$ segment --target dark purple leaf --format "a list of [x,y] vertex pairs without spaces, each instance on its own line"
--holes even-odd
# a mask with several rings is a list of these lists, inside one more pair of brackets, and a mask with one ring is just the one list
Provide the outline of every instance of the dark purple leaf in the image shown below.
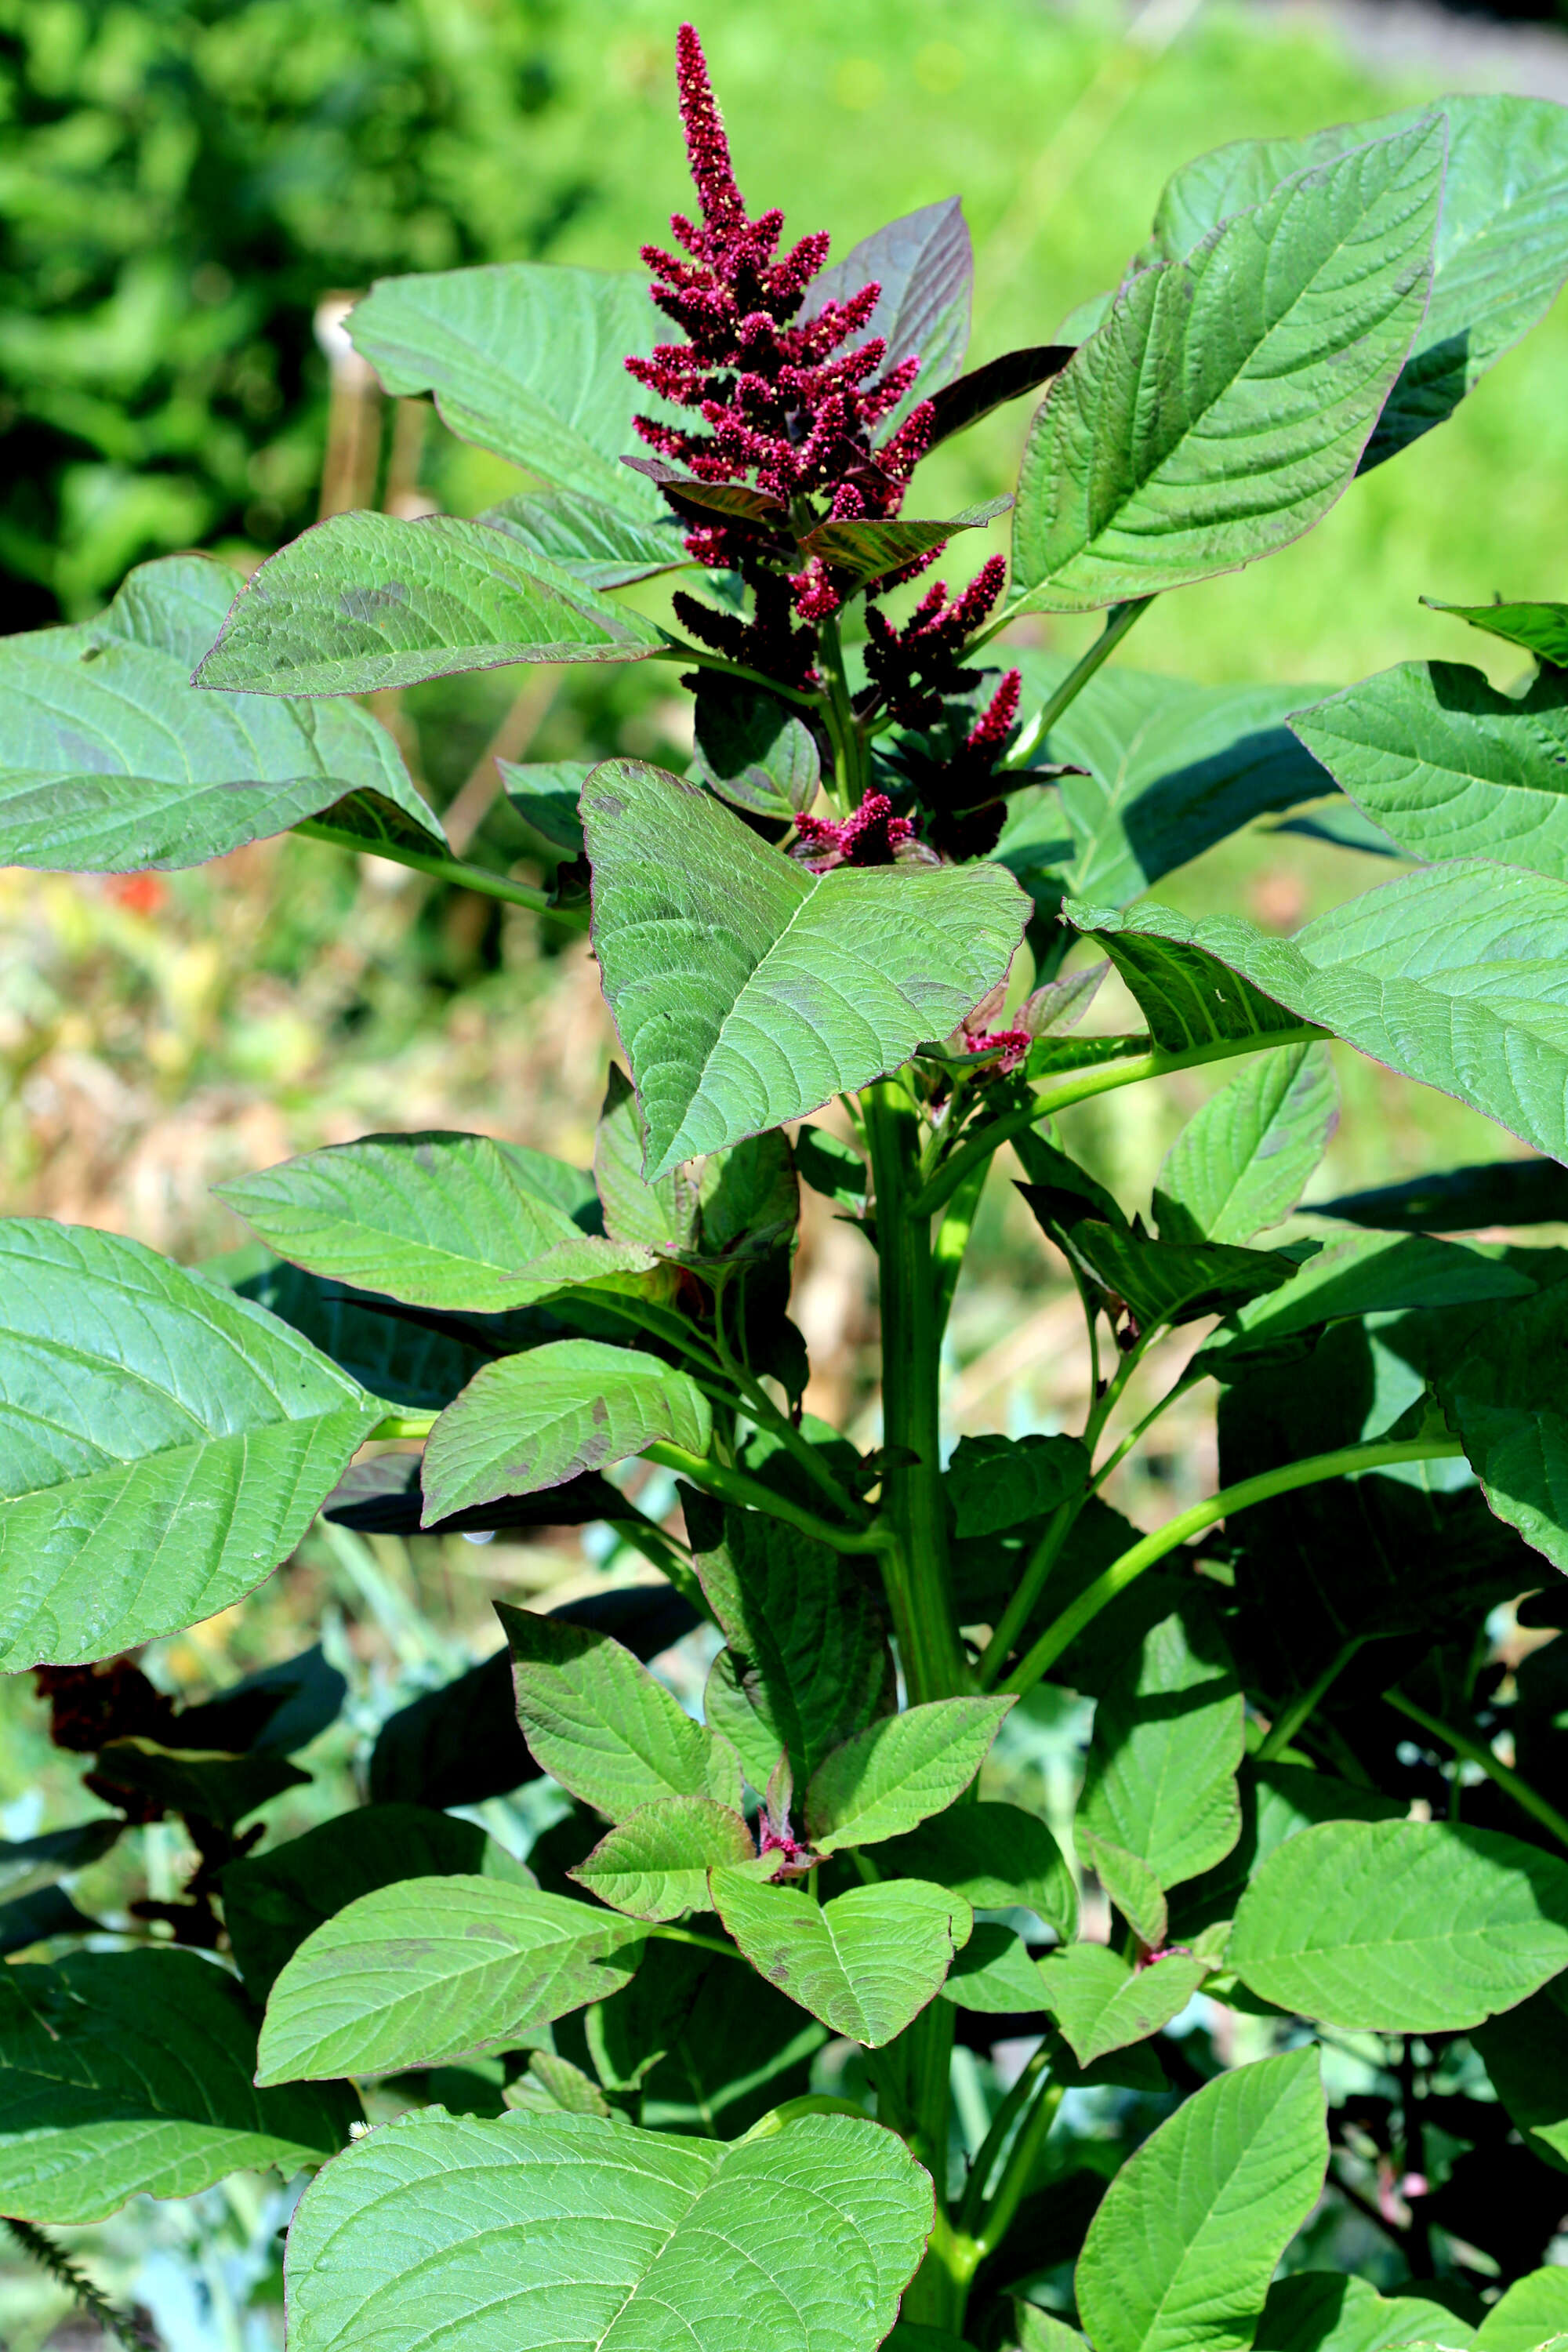
[[959,198],[952,198],[903,215],[867,237],[815,281],[802,318],[816,317],[828,301],[842,301],[874,280],[882,292],[865,334],[886,338],[888,367],[914,353],[922,362],[915,385],[889,422],[889,431],[912,405],[951,381],[960,369],[969,339],[973,253]]
[[1060,373],[1073,355],[1076,346],[1062,344],[1026,347],[1005,353],[940,389],[931,398],[935,415],[931,446],[973,425],[997,407],[1031,392]]
[[742,484],[711,483],[681,474],[661,459],[627,457],[621,462],[652,479],[678,509],[684,506],[727,517],[773,523],[787,518],[788,508],[780,499]]

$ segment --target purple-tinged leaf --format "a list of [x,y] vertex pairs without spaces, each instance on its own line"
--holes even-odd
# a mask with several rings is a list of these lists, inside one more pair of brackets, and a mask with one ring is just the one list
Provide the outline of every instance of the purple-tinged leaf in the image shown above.
[[1076,344],[1053,344],[1026,347],[1000,355],[939,389],[932,397],[934,418],[930,446],[976,424],[998,407],[1028,394],[1060,373],[1073,356]]
[[972,245],[959,198],[951,198],[899,217],[858,244],[843,260],[826,270],[816,281],[802,320],[817,316],[829,301],[843,301],[873,281],[882,291],[867,330],[868,336],[882,336],[887,341],[886,368],[915,353],[922,362],[914,385],[888,423],[890,431],[916,403],[952,381],[962,364],[969,336],[973,266]]
[[1003,496],[964,509],[947,520],[855,520],[820,522],[801,543],[804,551],[841,572],[850,572],[858,583],[868,583],[933,549],[941,548],[957,531],[983,527],[1011,509],[1012,497]]

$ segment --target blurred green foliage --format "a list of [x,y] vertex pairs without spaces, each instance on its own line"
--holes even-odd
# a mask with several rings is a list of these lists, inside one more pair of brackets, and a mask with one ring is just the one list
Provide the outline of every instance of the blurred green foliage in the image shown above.
[[558,0],[5,0],[0,6],[0,89],[5,146],[0,167],[0,376],[10,455],[0,510],[0,557],[9,576],[5,627],[93,610],[138,557],[232,534],[268,547],[311,521],[321,455],[327,371],[312,345],[311,311],[323,291],[364,287],[374,274],[545,252],[590,188],[580,155],[531,169],[535,126],[556,100],[550,48]]

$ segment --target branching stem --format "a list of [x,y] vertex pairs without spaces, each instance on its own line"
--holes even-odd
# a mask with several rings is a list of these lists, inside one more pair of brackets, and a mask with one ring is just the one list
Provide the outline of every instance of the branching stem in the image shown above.
[[444,857],[393,840],[373,839],[311,819],[294,824],[294,833],[357,854],[377,857],[483,895],[548,916],[574,929],[586,930],[591,918],[586,905],[556,905],[543,889],[520,883],[452,856]]

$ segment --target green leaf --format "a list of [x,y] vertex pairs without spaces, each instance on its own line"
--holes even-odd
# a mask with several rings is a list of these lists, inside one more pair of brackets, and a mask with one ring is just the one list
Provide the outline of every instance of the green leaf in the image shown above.
[[495,765],[509,801],[518,814],[553,847],[574,857],[581,856],[583,845],[578,803],[582,786],[594,763],[579,761],[521,763],[497,759]]
[[[883,1614],[873,1591],[844,1559],[791,1527],[758,1513],[718,1507],[689,1492],[684,1498],[696,1567],[706,1597],[729,1645],[729,1682],[755,1723],[755,1730],[739,1745],[755,1787],[763,1790],[780,1751],[788,1751],[792,1770],[803,1786],[827,1756],[894,1704],[894,1675]],[[763,1777],[749,1768],[754,1756]]]
[[1426,596],[1421,601],[1431,609],[1450,614],[1533,655],[1539,661],[1557,667],[1568,667],[1568,604],[1547,603],[1500,603],[1481,606],[1447,604]]
[[1062,1196],[1025,1183],[1017,1187],[1041,1223],[1117,1318],[1125,1309],[1139,1330],[1192,1320],[1279,1290],[1296,1272],[1295,1261],[1279,1253],[1244,1248],[1215,1242],[1165,1242],[1121,1225],[1112,1226],[1090,1218],[1073,1217],[1070,1223],[1055,1214]]
[[1532,2352],[1568,2331],[1568,2274],[1555,2266],[1536,2270],[1515,2281],[1486,2315],[1473,2339],[1474,2352]]
[[513,1657],[519,1718],[537,1760],[567,1790],[614,1822],[623,1822],[644,1806],[667,1798],[710,1796],[738,1811],[741,1791],[732,1752],[689,1717],[672,1696],[619,1643],[591,1628],[496,1604]]
[[[633,583],[692,562],[682,542],[682,523],[671,513],[648,518],[602,499],[557,490],[527,493],[484,510],[476,520],[511,537],[531,552],[542,556],[591,588],[607,590]],[[641,505],[635,489],[629,495]]]
[[447,849],[437,819],[411,783],[395,740],[365,709],[345,703],[323,709],[280,700],[262,708],[194,691],[189,674],[217,632],[241,582],[236,572],[203,556],[168,558],[135,570],[106,612],[90,623],[8,636],[0,645],[0,864],[46,870],[120,872],[193,866],[312,817],[374,829],[376,810],[438,855]]
[[432,390],[438,411],[452,431],[558,487],[651,522],[663,511],[659,500],[620,459],[639,446],[631,421],[637,409],[656,405],[624,370],[625,355],[650,353],[658,323],[648,302],[647,275],[639,270],[608,272],[532,263],[510,264],[381,279],[352,312],[347,329],[355,347],[375,368],[387,393],[404,396]]
[[691,1247],[696,1236],[700,1189],[689,1171],[675,1167],[649,1184],[641,1174],[647,1149],[647,1130],[636,1093],[625,1073],[612,1062],[595,1142],[594,1172],[607,1230],[616,1238],[665,1253],[679,1253]]
[[[468,1343],[448,1330],[433,1330],[398,1315],[366,1293],[354,1293],[310,1275],[256,1243],[199,1265],[201,1274],[259,1306],[297,1332],[368,1391],[392,1403],[419,1409],[438,1409],[452,1402],[490,1356],[486,1346]],[[374,1465],[362,1465],[344,1475],[351,1481]],[[404,1460],[401,1471],[417,1467]],[[413,1518],[417,1525],[417,1494]]]
[[534,1493],[636,1455],[655,1440],[668,1440],[696,1454],[706,1454],[711,1431],[709,1402],[687,1374],[650,1356],[587,1339],[553,1341],[485,1367],[437,1422],[426,1448],[423,1475],[426,1526],[451,1513],[506,1495]]
[[700,1251],[709,1256],[765,1255],[785,1242],[793,1242],[800,1213],[799,1187],[788,1137],[777,1130],[747,1139],[705,1159],[700,1183]]
[[318,1927],[362,1895],[405,1879],[451,1874],[492,1877],[528,1886],[532,1875],[475,1824],[420,1805],[374,1802],[321,1823],[301,1836],[224,1866],[220,1879],[225,1921],[236,1962],[252,1998],[263,2002],[288,1958]]
[[[600,2051],[654,2055],[641,2080],[642,2120],[650,2128],[733,2140],[771,2107],[808,2092],[812,2060],[828,2038],[826,2029],[760,1977],[739,1955],[728,1959],[658,1939],[650,1943],[642,1969],[627,1990],[593,2013],[601,2025]],[[619,2013],[635,2010],[640,2013],[622,2028]]]
[[867,1163],[859,1152],[827,1131],[806,1124],[799,1128],[794,1146],[797,1174],[812,1190],[835,1202],[839,1207],[858,1212],[864,1205],[868,1184]]
[[1329,2149],[1316,2051],[1306,2049],[1235,2069],[1205,2084],[1157,2128],[1118,2173],[1093,2221],[1076,2270],[1076,2292],[1085,2328],[1099,2352],[1247,2352],[1275,2264],[1320,2196]]
[[885,370],[913,355],[921,363],[913,383],[883,425],[885,436],[918,404],[956,377],[969,341],[973,256],[959,198],[948,198],[899,217],[868,236],[815,279],[801,316],[802,324],[819,315],[829,301],[841,302],[874,281],[882,291],[863,333],[885,340]]
[[782,1124],[900,1064],[925,1037],[946,1034],[1004,973],[1021,934],[1028,904],[1010,877],[995,866],[841,868],[815,877],[760,839],[710,795],[643,763],[611,760],[596,770],[583,793],[584,824],[595,873],[594,939],[606,997],[632,1068],[648,1129],[649,1174],[656,1179],[681,1160]]
[[932,1817],[900,1837],[880,1843],[875,1860],[880,1876],[900,1875],[931,1880],[963,1895],[974,1909],[1019,1907],[1029,1910],[1065,1941],[1076,1932],[1078,1922],[1077,1884],[1045,1822],[1012,1804],[981,1801]]
[[667,642],[658,626],[629,607],[613,603],[546,557],[531,553],[506,533],[480,523],[437,515],[408,520],[373,513],[344,513],[320,523],[259,566],[237,594],[217,641],[195,675],[196,686],[240,692],[333,696],[380,691],[458,672],[526,662],[642,660]]
[[1304,1262],[1284,1288],[1242,1306],[1231,1328],[1217,1334],[1204,1351],[1205,1367],[1218,1370],[1224,1363],[1333,1322],[1375,1313],[1438,1309],[1496,1299],[1528,1297],[1532,1287],[1529,1275],[1465,1244],[1421,1234],[1388,1234],[1373,1230],[1332,1241]]
[[1169,1909],[1162,1882],[1148,1862],[1119,1843],[1094,1831],[1080,1818],[1075,1824],[1075,1844],[1082,1862],[1095,1872],[1107,1896],[1146,1950],[1157,1950],[1167,1943]]
[[820,1906],[811,1895],[783,1885],[758,1885],[733,1872],[715,1872],[710,1882],[714,1906],[744,1956],[764,1978],[837,2033],[873,2049],[891,2041],[938,1992],[956,1950],[967,1941],[973,1922],[964,1899],[921,1881],[907,1880],[857,1886]]
[[[1263,814],[1289,808],[1330,792],[1332,782],[1283,722],[1302,703],[1302,688],[1266,685],[1204,686],[1110,666],[1100,672],[1068,708],[1039,749],[1043,757],[1089,771],[1013,794],[994,856],[1020,877],[1047,864],[1060,872],[1068,894],[1119,907]],[[1045,701],[1068,673],[1065,658],[1024,655],[1027,694]]]
[[1568,1864],[1508,1836],[1450,1823],[1328,1822],[1292,1837],[1262,1863],[1238,1908],[1226,1960],[1245,1984],[1262,1998],[1320,2021],[1350,2028],[1415,2032],[1461,2031],[1516,2004],[1568,1966]]
[[1009,1696],[956,1697],[919,1705],[874,1724],[831,1752],[815,1770],[806,1791],[805,1820],[813,1846],[823,1854],[901,1834],[953,1802],[977,1773],[1014,1700]]
[[[1568,272],[1568,235],[1563,226],[1568,187],[1568,130],[1561,105],[1511,95],[1449,95],[1440,102],[1447,125],[1447,159],[1429,307],[1362,463],[1362,471],[1376,465],[1446,418],[1502,354],[1544,317]],[[1184,254],[1226,214],[1262,199],[1289,175],[1323,163],[1375,132],[1394,132],[1428,120],[1426,109],[1411,108],[1373,123],[1342,126],[1296,139],[1248,142],[1220,149],[1183,168],[1166,187],[1156,218],[1153,249],[1167,256]]]
[[[1367,1055],[1476,1108],[1552,1156],[1568,1160],[1568,1016],[1561,1002],[1563,955],[1568,943],[1568,884],[1480,861],[1449,863],[1402,877],[1318,918],[1290,940],[1270,939],[1233,917],[1192,923],[1149,904],[1119,918],[1068,906],[1067,918],[1102,939],[1145,1008],[1157,1045],[1179,1050],[1178,1027],[1191,1045],[1303,1021],[1329,1029]],[[1234,1007],[1236,992],[1245,992],[1248,1024]]]
[[1521,699],[1494,690],[1480,671],[1447,661],[1400,665],[1293,716],[1291,727],[1353,801],[1405,850],[1426,863],[1481,856],[1562,880],[1568,879],[1568,696],[1560,681],[1543,676]]
[[731,1868],[757,1859],[754,1839],[740,1813],[707,1797],[687,1796],[663,1799],[633,1812],[597,1844],[586,1860],[569,1874],[602,1902],[641,1920],[668,1921],[709,1906],[709,1870]]
[[447,2352],[594,2352],[618,2337],[658,2352],[734,2352],[738,2341],[780,2352],[867,2352],[887,2334],[933,2221],[931,2180],[892,2133],[847,2116],[805,2116],[773,2137],[731,2144],[640,2131],[589,2116],[510,2116],[493,2120],[410,2115],[364,2139],[308,2189],[289,2235],[289,2319],[293,2352],[363,2352],[367,2345],[414,2343],[437,2331]]
[[1472,2331],[1444,2306],[1415,2294],[1384,2297],[1363,2279],[1339,2273],[1304,2271],[1276,2280],[1268,2289],[1256,2338],[1258,2352],[1385,2352],[1385,2347],[1407,2347],[1418,2341],[1457,2348],[1469,2343]]
[[1152,2036],[1177,2016],[1198,1989],[1207,1972],[1204,1961],[1180,1953],[1160,1958],[1135,1971],[1116,1953],[1098,1944],[1077,1944],[1049,1955],[1037,1964],[1038,2000],[1052,2013],[1080,2066]]
[[1087,1483],[1090,1466],[1081,1444],[1065,1436],[1031,1435],[1016,1441],[995,1433],[960,1439],[943,1480],[954,1516],[954,1531],[961,1539],[993,1533],[1044,1515]]
[[849,576],[858,588],[923,555],[944,547],[955,532],[986,526],[1010,509],[1014,499],[1007,494],[968,508],[946,520],[908,519],[828,520],[817,524],[800,543],[803,552]]
[[1497,2095],[1517,2130],[1534,2154],[1568,2169],[1568,2018],[1562,2002],[1560,1979],[1506,2013],[1490,2019],[1471,2035],[1473,2045],[1482,2059]]
[[375,1136],[311,1152],[216,1189],[270,1246],[319,1276],[447,1312],[496,1313],[538,1302],[563,1288],[646,1273],[656,1262],[642,1247],[609,1242],[591,1230],[591,1180],[542,1153],[481,1136],[434,1132]]
[[18,1901],[56,1884],[58,1880],[96,1862],[113,1847],[128,1824],[118,1817],[107,1816],[21,1841],[0,1841],[0,1901]]
[[1043,2008],[1040,1974],[1021,1937],[1011,1929],[996,1923],[976,1922],[968,1943],[956,1957],[941,1989],[941,1997],[962,2010],[997,2015],[1026,2014]]
[[202,1276],[173,1266],[131,1239],[37,1219],[0,1222],[0,1666],[100,1659],[212,1615],[249,1591],[289,1552],[384,1408],[282,1323]]
[[102,1923],[81,1912],[61,1887],[50,1885],[22,1897],[0,1903],[0,1959],[59,1937],[102,1933]]
[[1215,1869],[1184,1885],[1173,1904],[1169,1933],[1183,1943],[1217,1920],[1229,1918],[1260,1863],[1289,1838],[1317,1822],[1345,1820],[1404,1820],[1408,1811],[1406,1803],[1298,1764],[1258,1764],[1248,1758],[1239,1774],[1243,1822],[1239,1842]]
[[1241,566],[1284,545],[1317,522],[1350,480],[1425,312],[1447,147],[1442,120],[1431,117],[1410,131],[1363,146],[1295,179],[1211,234],[1184,262],[1159,262],[1124,282],[1105,321],[1078,351],[1037,413],[1024,452],[1014,526],[1014,609],[1083,610],[1154,593]]
[[1489,1321],[1454,1370],[1439,1380],[1439,1394],[1495,1513],[1560,1569],[1568,1570],[1568,1422],[1563,1381],[1568,1342],[1561,1298],[1550,1288]]
[[266,2083],[403,2071],[512,2045],[521,2033],[619,1990],[637,1967],[646,1929],[637,1921],[491,1876],[452,1874],[399,1880],[356,1897],[316,1927],[287,1961],[270,1990],[258,2050],[258,2080]]
[[1262,1056],[1212,1097],[1189,1121],[1164,1157],[1152,1203],[1163,1240],[1247,1244],[1258,1232],[1282,1223],[1296,1205],[1338,1124],[1338,1097],[1331,1060],[1322,1045],[1305,1042]]
[[232,1828],[288,1788],[309,1784],[311,1775],[277,1756],[194,1756],[173,1753],[138,1738],[119,1738],[107,1742],[99,1751],[95,1780],[178,1814]]
[[1085,2340],[1079,2332],[1058,2317],[1029,2303],[1016,2299],[1013,2304],[1014,2322],[1019,2352],[1083,2352]]
[[78,1952],[51,1967],[14,1964],[0,1969],[0,2201],[9,2214],[46,2223],[76,2224],[101,2220],[136,2194],[179,2198],[196,2194],[235,2170],[279,2164],[288,2174],[329,2157],[343,2143],[359,2105],[346,2084],[254,2088],[258,2021],[237,1981],[219,1966],[189,1951]]
[[1397,1183],[1310,1204],[1314,1217],[1334,1217],[1365,1227],[1448,1234],[1493,1226],[1568,1222],[1568,1172],[1557,1162],[1532,1158],[1499,1160],[1408,1179]]
[[696,694],[693,777],[737,808],[785,824],[811,805],[819,786],[821,764],[817,740],[797,711],[753,684],[710,670],[700,672]]
[[1137,1654],[1126,1660],[1098,1704],[1079,1819],[1083,1826],[1145,1861],[1166,1889],[1219,1863],[1237,1842],[1242,1822],[1235,1777],[1244,1751],[1244,1701],[1225,1645],[1200,1607],[1190,1604],[1150,1628]]

